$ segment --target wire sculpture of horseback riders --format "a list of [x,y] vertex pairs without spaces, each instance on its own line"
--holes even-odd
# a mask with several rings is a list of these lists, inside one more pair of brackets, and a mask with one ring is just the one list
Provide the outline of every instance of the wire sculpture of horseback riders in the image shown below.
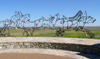
[[[24,31],[22,33],[24,36],[26,32],[27,36],[31,35],[32,36],[34,35],[32,34],[36,31],[34,30],[40,30],[40,28],[44,28],[44,31],[46,27],[47,28],[57,31],[56,32],[55,36],[63,36],[65,32],[66,31],[73,28],[73,30],[78,31],[82,31],[86,33],[87,36],[88,34],[91,38],[95,37],[95,34],[93,33],[89,30],[84,28],[85,24],[93,23],[97,20],[90,16],[87,16],[87,14],[86,10],[84,14],[81,10],[77,12],[77,14],[73,17],[67,17],[63,15],[63,16],[61,19],[59,13],[55,14],[54,16],[50,15],[51,16],[47,19],[43,17],[33,21],[30,20],[30,14],[22,14],[21,10],[19,13],[19,11],[15,11],[15,15],[12,16],[11,19],[8,19],[0,21],[0,24],[3,24],[3,28],[0,29],[0,36],[10,36],[10,33],[9,28],[14,26],[12,26],[13,23],[16,29],[18,28],[22,28]],[[34,25],[29,29],[28,30],[25,26],[26,23],[33,23]],[[63,27],[56,27],[57,23],[61,24]],[[8,28],[8,33],[5,33],[5,32]],[[67,24],[67,26],[64,25]],[[83,25],[80,25],[81,24]]]

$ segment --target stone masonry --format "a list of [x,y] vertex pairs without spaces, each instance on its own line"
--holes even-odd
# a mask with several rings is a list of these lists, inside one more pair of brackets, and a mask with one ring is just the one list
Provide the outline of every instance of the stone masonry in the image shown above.
[[71,44],[65,43],[61,43],[47,42],[0,42],[0,49],[27,49],[31,48],[35,49],[33,48],[42,49],[52,49],[65,50],[76,51],[84,53],[91,54],[100,55],[100,46],[89,45],[77,44],[73,44],[69,43]]

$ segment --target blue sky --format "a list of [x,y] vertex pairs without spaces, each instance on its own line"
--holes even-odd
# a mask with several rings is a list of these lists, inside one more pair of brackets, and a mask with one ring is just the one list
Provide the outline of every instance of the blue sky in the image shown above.
[[79,10],[82,10],[84,13],[86,9],[87,13],[88,14],[86,15],[91,16],[96,19],[96,22],[93,24],[88,24],[85,26],[100,26],[100,0],[0,0],[0,21],[3,20],[12,18],[10,17],[13,16],[15,12],[15,10],[20,11],[22,11],[23,14],[25,14],[29,13],[30,15],[30,20],[33,21],[37,19],[41,18],[41,16],[45,17],[45,18],[49,17],[49,13],[51,15],[54,15],[59,12],[60,16],[65,15],[67,17],[71,17],[75,15]]

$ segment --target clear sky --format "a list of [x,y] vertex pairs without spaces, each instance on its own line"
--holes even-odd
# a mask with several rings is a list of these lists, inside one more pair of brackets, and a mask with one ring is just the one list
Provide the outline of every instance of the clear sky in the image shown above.
[[29,13],[30,15],[30,20],[34,21],[35,20],[41,18],[41,16],[45,17],[45,18],[49,17],[49,13],[50,15],[54,15],[59,12],[60,16],[65,15],[67,17],[71,17],[75,15],[79,10],[82,10],[84,13],[86,9],[87,13],[88,14],[86,15],[91,16],[96,19],[96,22],[93,24],[89,24],[85,26],[100,26],[100,0],[0,0],[0,21],[3,20],[12,18],[10,17],[13,16],[15,12],[15,10],[20,11],[24,14],[25,14]]

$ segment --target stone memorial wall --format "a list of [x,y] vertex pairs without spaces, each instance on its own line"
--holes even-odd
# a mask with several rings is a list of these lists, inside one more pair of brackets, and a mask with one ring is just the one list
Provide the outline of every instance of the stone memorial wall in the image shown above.
[[62,43],[48,42],[0,42],[0,49],[35,49],[33,48],[42,49],[54,49],[67,50],[80,52],[90,54],[100,55],[100,46],[90,45],[76,44],[66,43]]

